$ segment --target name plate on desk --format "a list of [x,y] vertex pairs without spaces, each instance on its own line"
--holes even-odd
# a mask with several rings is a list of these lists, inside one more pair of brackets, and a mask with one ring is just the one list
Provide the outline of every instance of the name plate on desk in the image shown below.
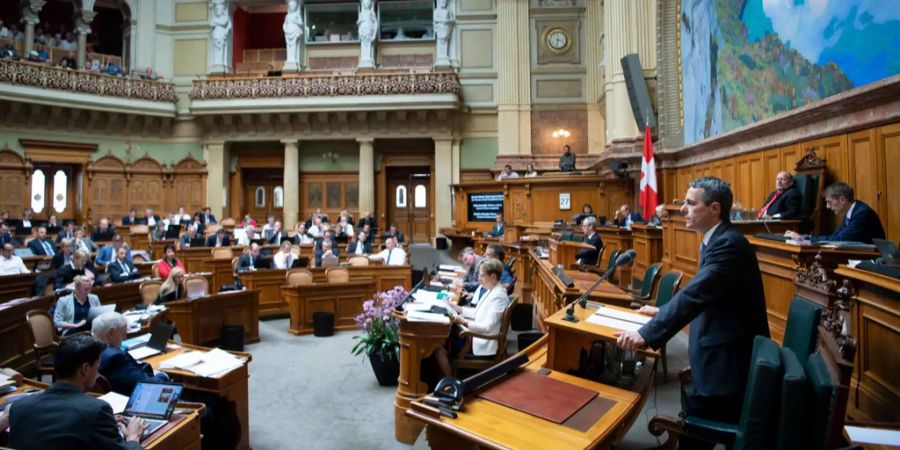
[[528,371],[524,371],[504,380],[481,393],[477,396],[522,412],[556,423],[561,424],[580,410],[598,395],[598,392]]

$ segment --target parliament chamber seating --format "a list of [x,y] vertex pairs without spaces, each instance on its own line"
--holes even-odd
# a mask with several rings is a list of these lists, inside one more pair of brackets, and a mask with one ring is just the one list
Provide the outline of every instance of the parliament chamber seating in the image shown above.
[[662,263],[654,263],[649,266],[645,272],[642,280],[640,283],[640,289],[636,290],[632,290],[631,294],[634,299],[638,301],[648,301],[653,298],[654,288],[656,287],[656,283],[659,277],[660,271],[662,268]]
[[512,296],[504,312],[498,335],[491,336],[482,334],[463,327],[460,332],[460,337],[476,337],[481,339],[497,341],[498,349],[494,355],[488,355],[460,354],[458,358],[454,361],[454,366],[459,369],[476,370],[483,370],[496,364],[506,359],[508,355],[508,351],[507,338],[515,306],[519,303],[518,297]]
[[326,269],[325,274],[328,283],[345,283],[350,281],[350,272],[346,268],[340,267],[330,267]]
[[52,318],[48,312],[41,310],[30,310],[25,315],[29,330],[31,334],[35,366],[39,376],[50,375],[55,379],[54,374],[54,356],[58,347],[61,338],[58,334]]
[[149,305],[154,303],[159,296],[159,292],[163,281],[151,280],[141,283],[139,288],[141,296],[142,303],[145,305]]
[[368,257],[359,255],[355,256],[350,256],[348,259],[348,263],[352,266],[357,267],[364,266],[368,266],[370,261]]
[[[655,292],[655,299],[652,305],[658,308],[663,306],[671,300],[677,292],[682,279],[683,275],[680,271],[674,270],[666,273],[659,278]],[[663,375],[664,382],[668,380],[667,344],[664,344],[660,349],[660,357],[662,365]]]
[[292,287],[301,286],[311,284],[314,282],[313,275],[309,270],[297,268],[289,270],[286,275],[286,284]]

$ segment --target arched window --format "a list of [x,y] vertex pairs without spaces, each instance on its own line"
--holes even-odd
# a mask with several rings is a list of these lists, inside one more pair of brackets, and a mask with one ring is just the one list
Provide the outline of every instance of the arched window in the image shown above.
[[53,183],[53,208],[56,213],[61,213],[66,209],[67,203],[67,174],[62,170],[57,170],[54,176]]
[[266,196],[265,187],[261,186],[258,186],[255,191],[255,205],[258,209],[266,206]]
[[43,170],[38,169],[33,172],[31,182],[31,208],[34,213],[40,213],[43,211],[45,204],[44,192],[46,179]]
[[424,184],[420,184],[415,187],[414,194],[415,192],[415,208],[423,208],[427,207],[427,190]]
[[407,207],[407,189],[405,185],[397,186],[395,194],[395,203],[397,208],[403,208]]
[[283,208],[284,205],[283,200],[284,190],[282,186],[275,186],[273,194],[273,206],[277,208]]

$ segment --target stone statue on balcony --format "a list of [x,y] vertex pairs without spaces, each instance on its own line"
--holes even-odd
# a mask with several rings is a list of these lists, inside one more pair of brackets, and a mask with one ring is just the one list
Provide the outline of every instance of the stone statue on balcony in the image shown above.
[[358,68],[374,68],[374,42],[377,36],[378,26],[377,17],[374,8],[373,0],[362,0],[360,13],[357,21],[359,38],[361,46],[359,63]]
[[300,41],[303,35],[303,20],[301,14],[299,5],[297,0],[288,0],[288,11],[283,24],[283,29],[286,45],[286,59],[284,64],[282,70],[286,72],[291,71],[298,71],[300,67]]
[[223,73],[228,71],[228,57],[229,47],[228,43],[232,29],[232,22],[229,16],[227,7],[224,0],[212,0],[210,7],[211,11],[209,24],[211,28],[212,48],[210,73]]
[[437,0],[437,4],[433,14],[433,24],[436,41],[436,55],[435,68],[449,68],[451,65],[451,49],[450,45],[452,30],[455,24],[455,18],[453,13],[448,6],[448,0]]

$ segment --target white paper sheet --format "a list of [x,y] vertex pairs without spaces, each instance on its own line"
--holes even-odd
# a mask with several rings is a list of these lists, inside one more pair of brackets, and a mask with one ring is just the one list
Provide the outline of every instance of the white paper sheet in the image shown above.
[[419,289],[412,294],[413,299],[419,302],[427,302],[432,301],[430,302],[438,301],[438,294],[440,293],[422,289]]
[[188,352],[182,353],[176,356],[163,361],[160,364],[160,368],[176,369],[189,370],[201,361],[205,353],[197,351]]
[[241,359],[223,350],[217,348],[205,353],[201,363],[195,366],[192,370],[198,375],[206,377],[211,377],[216,375],[225,373],[239,367],[244,363]]
[[890,429],[849,426],[844,427],[852,443],[862,443],[880,445],[900,446],[900,430]]
[[643,325],[650,321],[651,317],[645,315],[618,310],[616,309],[603,307],[598,309],[594,314],[596,315],[603,316]]
[[408,302],[403,305],[404,311],[430,311],[431,305],[423,303],[412,302]]
[[448,324],[451,323],[449,319],[446,315],[419,311],[409,311],[407,315],[407,320],[413,322],[426,322]]
[[136,360],[141,360],[161,353],[160,351],[151,347],[145,345],[141,347],[129,350],[128,353]]
[[615,329],[626,331],[637,331],[642,325],[635,323],[621,320],[604,316],[594,314],[587,318],[586,321],[593,324]]
[[120,414],[124,412],[126,407],[129,400],[129,397],[119,394],[115,392],[110,392],[97,398],[106,402],[110,405],[112,409],[114,414]]

